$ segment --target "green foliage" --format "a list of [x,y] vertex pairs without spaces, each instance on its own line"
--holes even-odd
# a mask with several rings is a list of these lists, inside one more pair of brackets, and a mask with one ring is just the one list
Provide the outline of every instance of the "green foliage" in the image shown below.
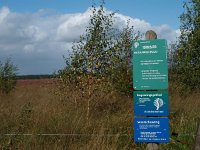
[[181,15],[180,20],[181,18],[181,29],[180,27],[181,34],[180,39],[177,50],[176,56],[176,60],[177,78],[179,82],[182,86],[185,92],[186,88],[188,90],[186,91],[198,90],[200,87],[200,35],[200,4],[199,0],[190,0],[190,2],[184,4],[185,10],[185,12]]
[[[101,83],[106,83],[107,88],[114,87],[118,91],[124,93],[130,93],[132,88],[131,65],[131,43],[133,39],[133,28],[128,25],[122,31],[117,29],[113,28],[114,18],[115,13],[107,13],[104,8],[103,4],[98,7],[93,6],[89,24],[86,28],[86,33],[80,37],[79,41],[73,44],[72,48],[73,52],[70,59],[66,59],[66,68],[60,72],[60,77],[65,81],[69,80],[74,83],[78,86],[84,88],[89,87],[89,83],[95,84],[96,83],[99,85],[95,80],[102,81]],[[110,84],[111,86],[107,86]]]
[[4,62],[6,63],[1,63],[0,61],[0,92],[3,93],[7,94],[9,93],[15,88],[16,84],[16,75],[17,67],[13,65],[12,61],[10,60],[12,59],[8,59]]
[[131,47],[133,39],[133,27],[131,27],[129,26],[129,22],[127,22],[127,26],[124,28],[120,34],[120,35],[117,40],[117,42],[115,46],[115,51],[113,56],[112,57],[113,61],[110,78],[111,81],[113,86],[120,92],[126,94],[132,94],[132,56]]
[[74,71],[74,75],[84,75],[88,74],[98,76],[98,78],[105,76],[106,73],[108,73],[108,69],[111,63],[110,60],[110,56],[111,58],[113,52],[112,49],[114,44],[114,40],[112,40],[112,36],[111,29],[113,23],[112,21],[113,13],[107,15],[102,5],[99,9],[93,6],[92,11],[93,15],[92,15],[90,20],[89,25],[86,29],[86,34],[80,37],[80,41],[78,43],[74,43],[73,48],[72,46],[73,52],[73,54],[71,58],[71,62],[72,68]]

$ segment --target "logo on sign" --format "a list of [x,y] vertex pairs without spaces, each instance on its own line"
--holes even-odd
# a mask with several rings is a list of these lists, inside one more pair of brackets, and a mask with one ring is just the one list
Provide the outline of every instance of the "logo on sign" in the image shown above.
[[160,110],[158,109],[164,105],[164,103],[163,99],[159,98],[156,98],[154,101],[154,105],[156,108],[156,110]]
[[136,49],[139,45],[139,43],[137,42],[136,43],[135,41],[134,46]]

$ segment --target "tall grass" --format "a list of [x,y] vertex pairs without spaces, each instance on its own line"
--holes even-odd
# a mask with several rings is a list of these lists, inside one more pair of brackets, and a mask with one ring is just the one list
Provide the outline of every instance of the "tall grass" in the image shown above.
[[[48,85],[35,84],[23,86],[18,84],[16,91],[9,95],[1,95],[0,100],[0,149],[58,149],[56,150],[66,149],[145,149],[145,143],[133,143],[133,98],[114,92],[109,92],[107,93],[100,90],[92,98],[89,119],[87,121],[87,96],[83,95],[81,90],[74,90],[73,85],[69,89],[65,89],[65,94],[61,95],[55,94],[55,85]],[[163,149],[191,149],[194,143],[196,128],[197,130],[197,124],[200,114],[200,93],[195,93],[184,99],[179,96],[176,91],[172,90],[170,92],[170,129],[173,134],[171,137],[170,143],[159,145]],[[23,135],[25,134],[33,134],[31,135]]]

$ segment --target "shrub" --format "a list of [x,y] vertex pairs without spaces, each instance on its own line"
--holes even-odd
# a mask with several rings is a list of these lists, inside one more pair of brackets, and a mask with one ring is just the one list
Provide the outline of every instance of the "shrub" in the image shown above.
[[10,58],[9,58],[3,63],[0,62],[0,93],[7,94],[8,94],[15,88],[16,84],[16,75],[17,67],[13,65],[13,64]]
[[181,25],[180,29],[181,33],[179,40],[179,42],[176,54],[176,64],[177,76],[177,80],[182,88],[182,93],[186,93],[186,91],[191,92],[195,91],[200,89],[200,60],[200,35],[200,5],[199,0],[190,0],[189,2],[184,4],[185,11],[180,17],[181,21]]

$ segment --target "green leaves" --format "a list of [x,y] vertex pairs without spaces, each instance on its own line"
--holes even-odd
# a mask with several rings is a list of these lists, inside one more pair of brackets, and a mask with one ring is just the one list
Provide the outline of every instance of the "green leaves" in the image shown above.
[[97,8],[93,6],[92,9],[93,14],[92,15],[88,26],[86,29],[86,33],[82,36],[81,37],[79,42],[75,43],[74,44],[72,48],[73,49],[73,53],[71,57],[71,67],[76,69],[73,70],[78,71],[74,74],[79,74],[82,72],[88,74],[105,76],[102,74],[106,74],[107,69],[104,69],[108,67],[108,64],[110,55],[106,52],[110,50],[110,46],[113,41],[114,40],[110,38],[109,32],[112,28],[112,18],[114,14],[106,14],[102,5],[101,6]]
[[177,73],[177,78],[180,84],[183,85],[183,89],[188,89],[189,91],[198,90],[200,87],[200,35],[200,2],[197,0],[192,0],[188,3],[185,3],[184,8],[185,6],[186,12],[182,14],[180,18],[181,20],[181,28],[180,26],[181,34],[180,39],[177,50],[176,55],[176,61],[177,67],[176,65]]
[[[128,93],[132,90],[131,57],[131,44],[134,36],[133,31],[133,27],[130,27],[128,20],[127,25],[122,31],[117,29],[113,27],[115,13],[110,13],[106,12],[103,5],[101,5],[98,7],[92,6],[92,14],[90,18],[89,24],[85,30],[85,34],[81,36],[79,41],[74,43],[72,47],[73,53],[68,61],[67,67],[69,80],[72,82],[77,84],[77,86],[88,85],[83,83],[85,79],[86,83],[91,77],[97,80],[106,80],[108,84],[112,85],[112,88],[119,92]],[[64,77],[63,75],[62,78],[66,78],[66,72]],[[87,86],[81,88],[85,89],[88,88]],[[111,86],[106,85],[107,88]]]
[[0,61],[0,92],[3,93],[7,94],[9,93],[15,88],[16,84],[16,75],[17,67],[12,64],[14,63],[12,63],[10,58],[9,58],[4,62],[6,63],[1,63]]

